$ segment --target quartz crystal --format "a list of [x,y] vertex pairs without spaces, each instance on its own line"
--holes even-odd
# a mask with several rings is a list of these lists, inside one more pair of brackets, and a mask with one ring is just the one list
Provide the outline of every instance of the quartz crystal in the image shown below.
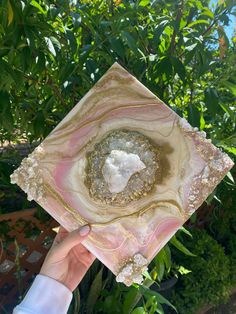
[[70,231],[89,223],[93,229],[83,244],[115,274],[118,282],[122,282],[129,286],[133,283],[142,284],[143,275],[152,259],[215,188],[231,168],[233,164],[232,160],[223,152],[212,144],[204,132],[192,127],[185,119],[180,117],[125,69],[115,62],[101,78],[37,148],[26,158],[11,176],[11,182],[19,185],[27,194],[29,200],[35,200],[61,224]]
[[102,171],[103,176],[108,186],[109,191],[112,193],[119,193],[124,190],[130,178],[134,173],[138,172],[146,167],[144,163],[140,159],[138,155],[132,153],[128,153],[124,151],[116,150],[112,150],[108,157],[106,159]]

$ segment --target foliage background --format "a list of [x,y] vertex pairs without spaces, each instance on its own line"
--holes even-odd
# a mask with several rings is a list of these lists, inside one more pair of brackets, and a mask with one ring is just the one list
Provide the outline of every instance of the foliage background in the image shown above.
[[[101,1],[51,0],[0,0],[0,140],[2,144],[28,142],[35,145],[46,137],[50,132],[116,60],[122,65],[176,112],[187,119],[194,126],[205,131],[214,144],[229,153],[233,159],[236,154],[236,56],[235,51],[236,37],[228,38],[225,29],[235,14],[235,0],[220,0],[213,8],[208,0],[134,0],[130,1],[112,0]],[[153,262],[147,283],[156,285],[156,289],[149,290],[133,287],[128,290],[122,286],[114,284],[112,275],[99,265],[95,265],[83,283],[80,293],[87,301],[79,302],[78,292],[70,311],[77,311],[79,303],[83,307],[90,306],[88,311],[102,313],[140,313],[164,313],[161,304],[165,303],[158,293],[162,280],[178,276],[182,273],[187,276],[193,276],[180,268],[181,263],[167,245]],[[226,232],[228,221],[235,221],[235,203],[228,204],[223,196],[235,193],[234,173],[233,169],[206,201],[214,204],[214,217],[209,218],[208,233],[224,246],[230,260],[227,265],[236,259],[234,249],[235,237],[230,236],[236,231],[234,226]],[[14,150],[10,150],[0,155],[0,213],[31,206],[17,187],[10,185],[9,176],[23,158]],[[226,284],[227,293],[204,298],[201,292],[195,300],[199,303],[221,301],[230,290]],[[187,249],[174,239],[172,243],[191,258]],[[177,297],[172,300],[179,305],[181,313],[185,313]],[[229,269],[225,270],[222,278],[229,278]],[[224,223],[220,224],[224,207]],[[196,215],[192,215],[192,222],[196,221]],[[219,256],[226,254],[219,249]],[[87,296],[88,286],[92,292]],[[131,306],[134,298],[137,302]],[[91,299],[97,300],[96,305]]]

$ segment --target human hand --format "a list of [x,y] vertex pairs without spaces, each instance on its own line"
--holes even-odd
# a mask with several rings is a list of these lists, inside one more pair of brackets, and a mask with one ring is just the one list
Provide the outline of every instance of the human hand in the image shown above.
[[62,227],[60,227],[59,231],[55,238],[51,248],[47,255],[40,271],[40,274],[50,277],[60,282],[72,291],[77,287],[80,282],[95,259],[95,256],[84,247],[81,242],[86,238],[90,231],[90,225],[86,225],[81,227],[81,228],[70,233]]

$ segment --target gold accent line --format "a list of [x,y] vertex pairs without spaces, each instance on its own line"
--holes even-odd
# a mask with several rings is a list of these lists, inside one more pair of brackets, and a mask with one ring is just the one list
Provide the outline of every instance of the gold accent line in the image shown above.
[[64,200],[49,184],[45,183],[44,184],[44,189],[48,192],[53,195],[53,196],[58,202],[62,204],[64,208],[70,212],[79,222],[86,224],[89,222],[81,216],[76,210],[67,204]]
[[[80,126],[79,125],[78,129],[84,128],[83,127],[91,124],[95,122],[101,122],[106,116],[107,115],[118,110],[132,108],[139,108],[145,106],[156,106],[159,104],[155,103],[153,104],[149,104],[133,105],[129,105],[116,108],[113,109],[104,113],[103,115],[98,118],[91,121],[86,122]],[[62,137],[64,137],[76,131],[77,129],[77,128],[75,129],[71,130],[63,133],[63,134],[57,136],[55,135],[54,137],[50,138],[50,136],[44,140],[44,143],[50,142],[55,140],[56,137],[57,141],[59,139]],[[162,119],[167,118],[171,115],[173,114],[172,110],[167,116],[162,118]],[[60,130],[59,128],[58,130]],[[70,121],[71,123],[71,120]],[[147,122],[148,124],[148,121]]]
[[[152,203],[145,206],[138,211],[130,214],[117,217],[105,222],[100,222],[98,223],[94,222],[90,222],[83,218],[73,207],[69,206],[57,192],[52,189],[49,185],[45,183],[44,186],[48,192],[50,192],[55,198],[58,201],[77,219],[81,222],[85,224],[89,224],[92,226],[100,227],[115,223],[123,218],[127,218],[132,216],[136,216],[139,217],[147,211],[156,207],[158,207],[162,206],[168,207],[168,204],[171,204],[177,207],[181,214],[182,212],[181,208],[177,202],[173,200],[153,201]],[[165,205],[163,205],[163,203],[168,203]],[[162,205],[159,204],[162,203]]]

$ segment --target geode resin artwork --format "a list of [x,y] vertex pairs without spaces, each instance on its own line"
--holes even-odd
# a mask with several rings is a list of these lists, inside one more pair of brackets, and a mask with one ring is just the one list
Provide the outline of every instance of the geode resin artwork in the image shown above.
[[142,273],[147,269],[147,265],[182,225],[203,202],[233,166],[232,160],[223,152],[206,139],[205,132],[198,131],[161,101],[116,61],[100,79],[36,149],[27,157],[11,176],[11,183],[17,183],[28,195],[28,199],[36,201],[62,225],[70,231],[88,223],[92,226],[92,231],[83,244],[116,275],[116,280],[129,286],[133,283],[141,283],[143,279]]

